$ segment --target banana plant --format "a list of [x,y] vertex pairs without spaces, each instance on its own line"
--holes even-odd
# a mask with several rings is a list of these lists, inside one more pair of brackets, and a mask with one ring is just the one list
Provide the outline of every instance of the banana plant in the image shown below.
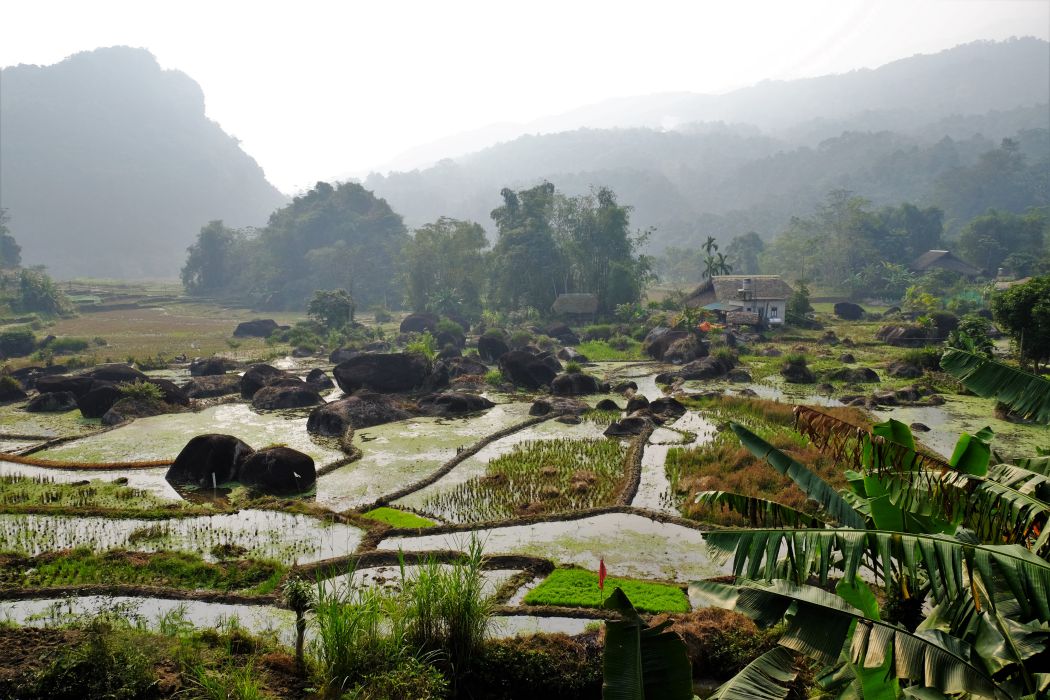
[[1050,381],[1042,377],[964,349],[948,347],[940,360],[941,368],[963,383],[967,388],[983,398],[993,397],[1023,417],[1044,424],[1050,424]]
[[[825,690],[841,697],[943,697],[943,693],[996,698],[1045,697],[1050,690],[1050,566],[1047,539],[1050,487],[1045,460],[989,466],[991,431],[962,436],[949,461],[919,451],[907,426],[893,420],[866,430],[810,409],[798,409],[796,426],[819,448],[845,467],[849,489],[840,493],[803,465],[738,424],[731,426],[746,448],[788,477],[821,508],[808,522],[761,500],[732,494],[701,494],[700,499],[741,512],[760,515],[771,523],[759,528],[715,530],[704,537],[714,559],[731,562],[736,583],[696,582],[689,587],[694,602],[738,609],[765,625],[787,622],[781,645],[818,662]],[[761,661],[743,669],[736,680],[749,683],[754,698],[781,698],[789,668],[779,677],[768,673],[768,664]],[[885,618],[871,586],[883,586],[885,601],[908,602],[921,619]]]

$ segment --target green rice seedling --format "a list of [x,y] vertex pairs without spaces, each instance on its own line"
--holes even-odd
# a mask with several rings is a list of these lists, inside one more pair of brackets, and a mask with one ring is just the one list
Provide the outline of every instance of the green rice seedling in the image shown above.
[[509,518],[519,515],[564,512],[595,507],[612,503],[620,492],[626,477],[623,467],[625,447],[617,441],[564,439],[526,442],[518,445],[509,453],[496,458],[488,463],[485,475],[473,478],[446,491],[435,494],[426,500],[423,510],[453,522],[476,522]]
[[363,517],[385,523],[398,528],[422,528],[431,527],[437,524],[432,520],[428,519],[410,512],[383,506],[374,509],[362,514]]
[[[594,572],[578,569],[556,569],[538,586],[530,591],[524,598],[525,604],[596,608],[601,606],[603,599],[602,591],[598,588],[598,575]],[[688,598],[682,589],[672,585],[609,577],[605,582],[606,592],[618,587],[623,589],[637,609],[646,612],[687,612],[689,608]]]

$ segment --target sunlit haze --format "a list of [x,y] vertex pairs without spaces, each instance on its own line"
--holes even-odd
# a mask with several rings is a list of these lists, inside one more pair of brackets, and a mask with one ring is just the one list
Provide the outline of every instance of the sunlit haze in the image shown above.
[[318,180],[382,170],[407,149],[445,136],[499,122],[524,122],[612,97],[671,91],[718,93],[767,79],[791,79],[876,66],[917,53],[936,52],[964,42],[1028,35],[1050,37],[1050,4],[1041,0],[1014,2],[827,2],[535,2],[523,4],[480,2],[282,2],[52,2],[6,3],[1,10],[0,65],[50,64],[76,52],[112,45],[143,47],[154,53],[163,67],[182,70],[202,86],[209,116],[236,137],[282,191],[296,192]]

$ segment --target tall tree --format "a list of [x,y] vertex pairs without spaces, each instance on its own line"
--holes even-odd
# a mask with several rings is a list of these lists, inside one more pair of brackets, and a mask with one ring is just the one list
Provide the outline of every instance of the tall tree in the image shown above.
[[406,244],[402,256],[402,270],[406,299],[410,308],[416,311],[424,311],[433,306],[438,297],[455,299],[461,313],[468,316],[477,316],[481,310],[482,284],[485,279],[486,261],[484,252],[488,244],[483,227],[476,223],[443,217],[434,222],[420,227]]
[[961,256],[990,274],[994,274],[1009,255],[1016,253],[1040,253],[1044,246],[1044,233],[1047,227],[1047,217],[1034,209],[1024,216],[990,209],[986,214],[976,217],[966,225],[960,234],[958,242],[958,251]]
[[731,267],[739,274],[756,274],[760,271],[759,258],[765,247],[763,240],[755,231],[736,236],[731,240],[726,250],[726,256]]
[[553,184],[545,182],[530,189],[516,192],[508,188],[502,190],[503,205],[492,211],[492,217],[500,234],[492,252],[490,296],[494,306],[510,310],[529,306],[545,311],[549,309],[564,282],[564,261],[555,242],[552,225],[555,189]]
[[209,294],[218,292],[228,287],[233,281],[234,250],[239,243],[240,235],[237,231],[226,227],[221,220],[215,220],[202,227],[194,244],[188,248],[188,256],[181,273],[181,280],[187,292],[191,294]]
[[21,247],[11,234],[6,224],[9,219],[6,209],[0,209],[0,267],[5,268],[11,268],[18,267],[21,263]]

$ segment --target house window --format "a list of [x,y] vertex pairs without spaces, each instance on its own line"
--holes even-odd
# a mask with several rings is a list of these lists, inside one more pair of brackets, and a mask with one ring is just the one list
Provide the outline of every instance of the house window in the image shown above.
[[771,309],[771,316],[774,317],[778,317],[778,306],[772,306]]

